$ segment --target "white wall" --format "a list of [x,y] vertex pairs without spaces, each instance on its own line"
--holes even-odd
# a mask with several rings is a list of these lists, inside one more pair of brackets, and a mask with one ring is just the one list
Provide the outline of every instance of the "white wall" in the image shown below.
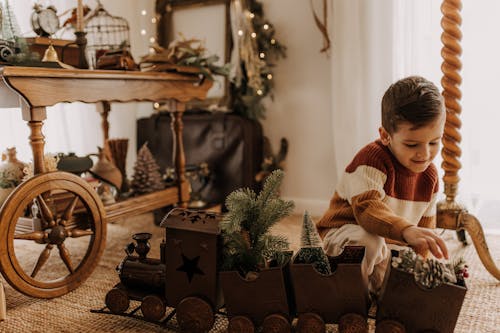
[[280,137],[286,137],[289,141],[289,152],[286,162],[286,174],[282,190],[282,196],[295,201],[297,212],[301,213],[305,209],[315,216],[322,214],[327,207],[334,188],[337,171],[334,165],[334,157],[332,133],[331,102],[331,60],[324,54],[319,52],[323,44],[322,37],[314,22],[309,1],[299,0],[263,0],[264,12],[267,19],[275,26],[277,39],[287,47],[287,58],[279,61],[274,73],[275,85],[275,99],[267,102],[267,119],[263,122],[264,132],[271,140],[273,149],[278,149]]
[[[265,17],[275,26],[278,38],[287,48],[288,57],[279,61],[275,70],[275,101],[267,101],[267,119],[263,122],[265,134],[270,138],[274,149],[278,148],[280,138],[285,137],[289,140],[290,146],[286,164],[286,176],[282,191],[284,197],[295,201],[298,213],[307,208],[313,215],[320,215],[324,210],[332,193],[337,172],[334,167],[331,126],[331,60],[318,52],[322,46],[322,38],[314,23],[309,1],[299,0],[263,0]],[[102,4],[110,14],[123,17],[128,20],[130,27],[132,54],[137,62],[141,56],[148,52],[149,38],[155,35],[155,27],[151,22],[154,10],[155,0],[102,0]],[[136,156],[135,142],[136,138],[135,117],[147,115],[153,111],[150,103],[135,103],[121,104],[117,103],[112,105],[112,111],[110,115],[110,138],[125,137],[130,139],[127,163],[128,174],[131,175]],[[14,5],[19,13],[18,18],[25,34],[29,36],[29,16],[20,13],[31,13],[32,0],[16,0]],[[101,136],[94,138],[72,138],[70,145],[81,144],[87,147],[83,153],[96,151],[95,145],[101,143]],[[62,0],[42,0],[43,4],[54,4],[60,13],[76,5],[76,0],[67,2]],[[86,115],[91,126],[100,127],[100,120],[98,114],[89,110]],[[83,1],[94,9],[96,0]],[[146,35],[141,34],[141,29],[146,29]],[[146,9],[146,15],[141,15],[142,9]],[[49,120],[45,131],[49,131]],[[24,140],[17,145],[25,145]],[[50,144],[50,134],[47,139]],[[78,108],[83,106],[70,106]]]

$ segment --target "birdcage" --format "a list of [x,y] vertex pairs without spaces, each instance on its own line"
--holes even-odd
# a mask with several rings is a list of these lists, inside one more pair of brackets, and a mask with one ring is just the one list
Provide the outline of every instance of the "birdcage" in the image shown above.
[[102,5],[100,1],[97,1],[97,6],[85,19],[85,29],[87,40],[87,47],[86,45],[87,56],[90,68],[95,68],[96,61],[105,51],[121,49],[128,50],[130,47],[129,23],[124,18],[110,15],[106,9]]

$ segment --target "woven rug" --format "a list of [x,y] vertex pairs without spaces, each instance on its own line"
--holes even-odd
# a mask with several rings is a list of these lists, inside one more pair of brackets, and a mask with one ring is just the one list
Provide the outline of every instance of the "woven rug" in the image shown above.
[[[154,225],[151,213],[135,217],[127,219],[115,224],[109,224],[106,249],[98,266],[90,277],[82,286],[67,295],[51,300],[36,299],[22,295],[13,289],[4,281],[7,303],[7,319],[0,323],[0,332],[175,332],[175,330],[133,318],[91,312],[92,309],[102,309],[106,293],[119,281],[115,268],[125,255],[124,248],[131,241],[131,234],[144,231],[153,233],[151,257],[159,258],[159,244],[164,234],[164,230]],[[462,252],[469,265],[470,278],[468,280],[468,289],[455,332],[459,333],[500,332],[500,283],[485,271],[472,245],[464,248],[455,239],[453,232],[447,232],[445,236],[449,246],[455,253]],[[299,242],[301,217],[291,217],[279,224],[273,232],[288,235],[294,250]],[[488,236],[487,241],[493,257],[499,266],[500,250],[500,236]],[[210,332],[224,332],[227,325],[226,319],[218,315],[215,326]],[[337,325],[328,325],[328,332],[337,332]],[[370,332],[374,332],[374,322],[369,320]],[[33,256],[33,252],[27,249],[25,256]],[[55,269],[63,265],[52,263]],[[35,252],[35,258],[40,252]]]

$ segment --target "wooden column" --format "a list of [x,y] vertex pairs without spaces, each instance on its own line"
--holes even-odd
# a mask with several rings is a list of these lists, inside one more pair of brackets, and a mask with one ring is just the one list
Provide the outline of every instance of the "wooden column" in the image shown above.
[[460,44],[462,34],[460,28],[462,20],[460,12],[462,5],[461,0],[444,0],[441,7],[443,15],[441,23],[443,30],[441,38],[443,45],[441,53],[443,58],[442,68],[443,76],[441,81],[443,88],[443,95],[447,113],[444,133],[442,141],[443,145],[442,150],[444,177],[443,177],[446,200],[437,204],[437,227],[455,230],[465,230],[469,233],[480,258],[486,269],[496,278],[500,281],[500,271],[496,266],[490,254],[481,225],[477,218],[468,213],[466,209],[455,201],[458,190],[459,177],[458,172],[462,166],[460,162],[461,150],[459,146],[461,140],[460,129],[462,124],[459,117],[462,111],[460,103],[461,97],[460,85],[462,81],[460,74],[462,65],[460,59],[462,51]]
[[44,161],[44,147],[45,143],[44,136],[42,132],[43,122],[46,118],[46,107],[31,107],[26,101],[22,100],[21,107],[23,120],[27,121],[30,128],[29,142],[31,146],[33,155],[33,161],[34,175],[36,175],[45,172]]
[[101,116],[101,124],[103,136],[103,147],[105,147],[106,142],[109,138],[109,127],[110,127],[108,119],[109,113],[111,109],[110,104],[108,101],[102,101],[96,104],[96,106],[97,111]]
[[182,116],[185,110],[185,104],[171,99],[167,104],[167,108],[170,112],[171,116],[171,128],[173,135],[173,154],[172,158],[174,162],[177,176],[179,193],[179,206],[186,208],[190,198],[189,191],[189,187],[186,179],[185,172],[186,160],[183,142],[183,123]]

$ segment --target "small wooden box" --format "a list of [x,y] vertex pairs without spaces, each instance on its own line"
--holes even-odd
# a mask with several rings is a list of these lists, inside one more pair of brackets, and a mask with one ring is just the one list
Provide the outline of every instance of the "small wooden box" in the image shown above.
[[382,293],[378,303],[377,313],[376,317],[377,325],[384,320],[389,320],[398,322],[403,325],[407,333],[430,332],[453,333],[465,296],[467,290],[466,286],[449,283],[444,283],[432,289],[425,288],[416,282],[413,274],[394,268],[389,264],[387,270],[382,289]]
[[[66,64],[76,67],[78,67],[79,63],[79,50],[77,45],[71,40],[52,39],[45,37],[34,37],[30,38],[25,38],[31,51],[39,54],[41,59],[43,57],[46,49],[52,43],[53,46],[57,53],[59,60]],[[63,48],[65,48],[64,53],[64,57],[63,54]]]
[[251,320],[255,326],[260,326],[264,323],[265,319],[277,314],[283,316],[287,319],[291,319],[295,311],[295,305],[290,278],[290,265],[288,261],[284,266],[262,269],[254,280],[247,280],[241,276],[239,272],[235,271],[223,271],[219,273],[220,280],[226,307],[229,318],[244,316]]
[[333,272],[329,275],[322,275],[316,271],[312,264],[291,264],[291,271],[292,283],[295,294],[297,311],[298,315],[305,313],[318,313],[326,323],[339,323],[341,317],[346,314],[351,313],[356,313],[367,319],[369,305],[368,288],[362,277],[361,270],[361,263],[365,252],[365,248],[360,246],[347,246],[339,256],[335,257],[330,257]]

